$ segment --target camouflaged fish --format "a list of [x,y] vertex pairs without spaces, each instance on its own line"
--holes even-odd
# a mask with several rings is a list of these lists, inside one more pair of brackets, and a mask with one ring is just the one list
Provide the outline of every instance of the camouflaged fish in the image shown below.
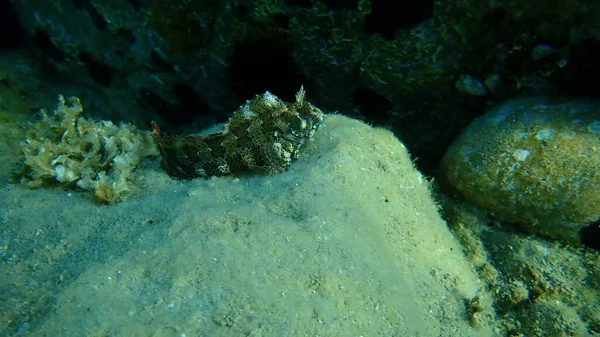
[[154,138],[162,157],[161,166],[169,174],[176,177],[189,179],[199,177],[221,176],[256,171],[271,174],[277,174],[285,171],[298,156],[299,151],[305,142],[310,139],[324,118],[323,112],[305,100],[305,90],[301,88],[294,103],[285,103],[273,94],[266,92],[248,101],[235,112],[221,132],[205,135],[171,136],[163,137],[157,124],[153,122]]

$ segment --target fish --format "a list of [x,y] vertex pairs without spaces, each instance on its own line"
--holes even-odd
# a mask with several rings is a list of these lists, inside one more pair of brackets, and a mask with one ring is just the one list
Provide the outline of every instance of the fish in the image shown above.
[[161,156],[161,168],[171,176],[183,179],[206,178],[214,176],[239,175],[254,173],[272,175],[284,172],[298,157],[306,142],[310,140],[324,120],[324,113],[306,100],[304,88],[302,86],[295,96],[295,102],[286,103],[268,91],[249,100],[237,109],[220,132],[209,134],[164,136],[156,122],[152,121],[153,137]]

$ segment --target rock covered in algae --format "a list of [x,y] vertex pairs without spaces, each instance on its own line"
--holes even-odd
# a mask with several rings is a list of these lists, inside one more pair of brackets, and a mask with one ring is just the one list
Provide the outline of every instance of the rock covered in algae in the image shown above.
[[248,101],[235,112],[221,132],[206,135],[173,136],[163,137],[157,125],[153,123],[155,140],[162,157],[161,165],[168,174],[180,178],[187,178],[219,176],[254,171],[275,174],[285,171],[297,157],[302,147],[312,136],[323,120],[323,112],[305,100],[305,91],[301,88],[294,103],[286,103],[267,91]]
[[135,188],[134,170],[144,157],[158,154],[150,133],[140,131],[132,125],[125,124],[118,126],[109,121],[96,121],[79,116],[84,110],[78,98],[74,97],[66,99],[59,95],[59,103],[56,109],[50,113],[45,110],[40,111],[39,120],[28,125],[25,140],[22,144],[22,167],[18,173],[23,183],[32,188],[38,188],[53,185],[79,188],[92,191],[97,201],[107,204],[113,203],[126,198]]
[[578,230],[600,218],[600,103],[588,101],[556,101],[540,98],[530,98],[510,101],[496,107],[472,123],[450,147],[442,159],[441,176],[467,199],[489,210],[497,219],[518,224],[537,233],[574,242],[579,241]]

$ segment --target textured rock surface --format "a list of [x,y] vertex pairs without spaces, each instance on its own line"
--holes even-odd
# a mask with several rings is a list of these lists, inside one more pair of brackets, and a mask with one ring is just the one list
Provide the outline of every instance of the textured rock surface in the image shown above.
[[600,218],[600,117],[600,104],[596,102],[559,102],[534,98],[510,101],[496,107],[473,123],[452,145],[443,158],[441,170],[444,179],[469,200],[486,208],[496,217],[504,221],[517,223],[535,232],[557,238],[577,241],[579,229]]
[[439,215],[426,179],[415,169],[406,148],[389,132],[335,114],[327,118],[313,139],[314,144],[284,173],[272,176],[257,176],[240,179],[229,177],[174,182],[157,166],[142,168],[136,173],[150,184],[139,197],[104,208],[93,204],[80,192],[68,197],[58,190],[30,190],[14,184],[0,188],[0,256],[2,263],[0,314],[0,336],[224,336],[361,336],[492,337],[487,321],[478,330],[469,325],[464,302],[474,297],[481,286],[452,234]]
[[221,176],[239,172],[260,171],[270,174],[282,173],[297,157],[301,147],[312,136],[323,119],[323,113],[305,100],[305,91],[301,88],[294,103],[285,103],[269,92],[255,97],[237,110],[221,132],[213,134],[203,135],[162,137],[158,126],[154,124],[156,142],[162,156],[161,166],[170,175],[182,178]]

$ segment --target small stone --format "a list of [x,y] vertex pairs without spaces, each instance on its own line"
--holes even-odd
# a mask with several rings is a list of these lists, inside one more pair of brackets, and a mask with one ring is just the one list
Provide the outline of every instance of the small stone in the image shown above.
[[462,74],[456,82],[455,85],[456,89],[462,93],[474,96],[483,96],[487,94],[488,90],[484,84],[478,79],[473,76],[466,74]]
[[484,83],[487,88],[488,88],[490,92],[494,93],[498,93],[502,92],[503,88],[503,82],[501,76],[497,73],[492,73],[487,76]]
[[554,48],[551,46],[547,44],[540,44],[533,48],[531,55],[532,60],[541,60],[548,57],[554,53]]

